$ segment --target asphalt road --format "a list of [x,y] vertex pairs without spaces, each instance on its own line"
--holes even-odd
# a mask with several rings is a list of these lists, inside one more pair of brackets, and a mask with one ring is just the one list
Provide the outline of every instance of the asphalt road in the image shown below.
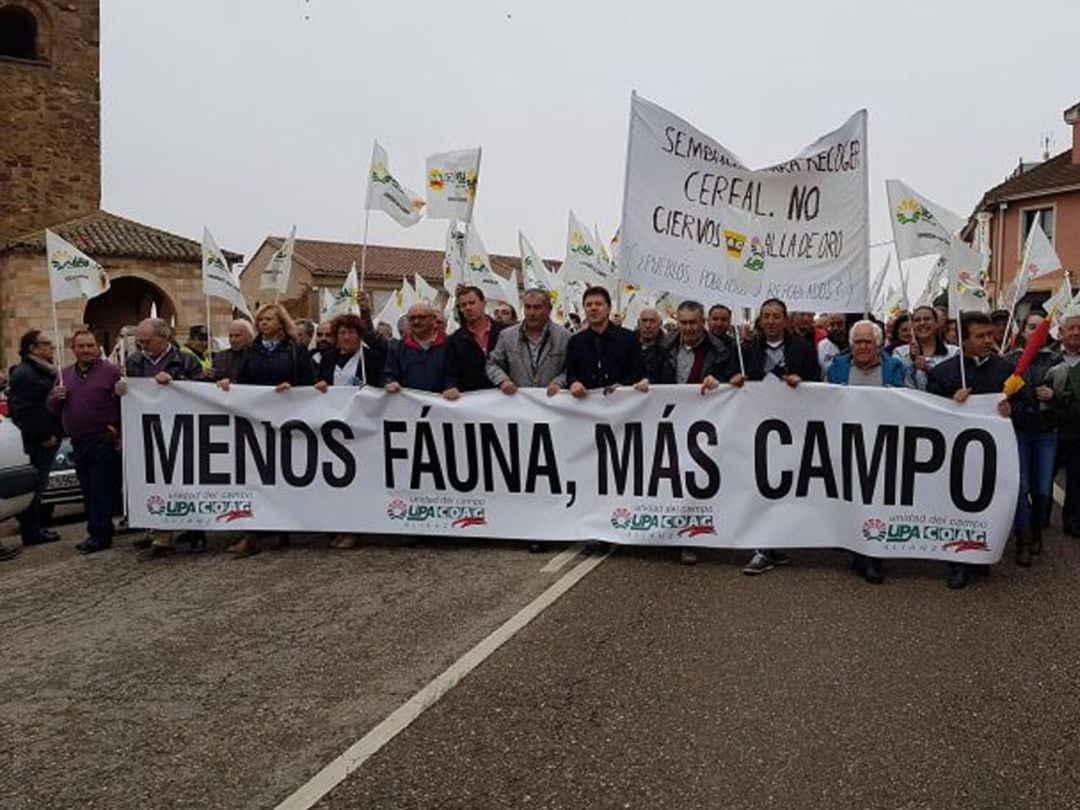
[[[1051,532],[1044,555],[1026,572],[1007,561],[961,593],[946,590],[940,564],[893,563],[887,584],[876,588],[854,577],[840,553],[796,553],[792,565],[752,579],[738,573],[743,554],[707,553],[696,568],[680,567],[667,553],[619,549],[324,798],[319,808],[1080,807],[1080,582],[1080,542]],[[301,547],[236,562],[216,553],[145,563],[126,547],[89,559],[73,558],[69,542],[31,550],[0,567],[0,807],[273,807],[561,575],[539,570],[553,555],[529,555],[513,544],[371,546],[335,554],[314,538]]]

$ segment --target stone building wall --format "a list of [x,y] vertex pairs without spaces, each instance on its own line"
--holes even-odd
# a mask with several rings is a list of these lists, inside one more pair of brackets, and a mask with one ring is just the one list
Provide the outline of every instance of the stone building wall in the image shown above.
[[0,179],[0,240],[92,212],[100,206],[99,0],[0,0],[0,10],[16,5],[33,14],[38,24],[37,59],[0,58]]
[[[0,360],[5,368],[17,361],[19,340],[24,331],[34,328],[52,331],[52,310],[45,256],[14,252],[0,255]],[[169,310],[159,314],[174,320],[177,338],[183,343],[190,325],[206,323],[206,299],[202,292],[201,268],[196,263],[124,258],[110,260],[106,258],[100,260],[112,283],[112,293],[120,288],[118,281],[125,278],[138,279],[142,284],[151,285],[163,294]],[[81,300],[69,300],[56,305],[61,338],[67,338],[75,328],[86,326],[100,330],[101,324],[87,323],[88,302]],[[233,311],[226,301],[211,299],[211,334],[216,337],[225,337]],[[110,317],[133,326],[140,316],[125,302],[109,302]],[[111,337],[115,338],[115,328],[109,327]],[[70,354],[65,351],[65,362],[70,362]],[[145,308],[141,316],[149,315]]]

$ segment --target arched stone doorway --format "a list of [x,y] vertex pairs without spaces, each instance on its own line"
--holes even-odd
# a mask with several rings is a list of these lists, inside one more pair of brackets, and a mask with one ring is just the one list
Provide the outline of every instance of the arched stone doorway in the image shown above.
[[110,279],[110,289],[105,293],[88,301],[85,310],[84,321],[90,330],[94,332],[106,352],[111,350],[123,327],[136,325],[139,321],[154,314],[171,324],[175,324],[176,308],[169,296],[158,286],[135,276],[118,276]]

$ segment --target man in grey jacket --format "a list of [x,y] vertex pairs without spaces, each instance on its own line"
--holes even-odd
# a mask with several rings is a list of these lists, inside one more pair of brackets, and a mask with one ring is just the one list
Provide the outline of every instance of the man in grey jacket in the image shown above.
[[526,291],[522,298],[524,318],[523,322],[502,331],[493,350],[488,355],[485,371],[492,383],[506,394],[514,394],[518,388],[546,387],[548,396],[552,396],[566,386],[565,361],[570,334],[563,326],[550,322],[551,304],[548,294],[543,289],[533,288]]

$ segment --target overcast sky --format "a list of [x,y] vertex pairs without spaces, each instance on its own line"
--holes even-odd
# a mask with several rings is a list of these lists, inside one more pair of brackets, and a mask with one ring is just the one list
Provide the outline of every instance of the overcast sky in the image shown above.
[[[1075,61],[1080,2],[806,2],[590,2],[586,0],[470,0],[454,3],[419,0],[186,0],[180,3],[102,0],[103,207],[197,239],[206,223],[222,246],[250,256],[267,234],[283,234],[295,222],[300,237],[360,241],[365,175],[375,137],[389,150],[392,170],[404,184],[423,191],[424,158],[432,152],[481,145],[483,154],[475,221],[490,251],[516,254],[520,227],[545,256],[562,258],[569,208],[610,237],[620,216],[630,89],[634,89],[709,133],[754,168],[791,156],[861,107],[868,108],[872,242],[890,239],[883,180],[896,176],[963,216],[1023,158],[1037,158],[1043,134],[1052,137],[1052,154],[1072,144],[1061,112],[1080,99],[1080,70]],[[370,242],[442,249],[446,223],[433,220],[404,231],[382,214],[374,213]]]

